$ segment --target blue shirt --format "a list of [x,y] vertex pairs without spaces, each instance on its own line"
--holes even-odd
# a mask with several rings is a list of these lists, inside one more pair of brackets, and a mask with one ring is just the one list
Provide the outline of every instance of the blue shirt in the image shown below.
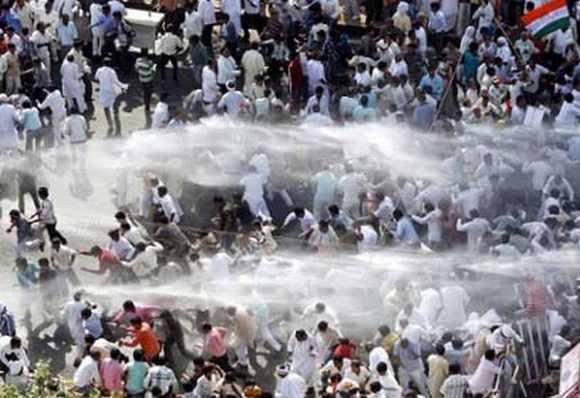
[[417,233],[410,219],[406,215],[398,221],[397,226],[395,233],[395,238],[401,242],[406,243],[415,243],[419,241]]
[[401,365],[409,372],[422,368],[421,353],[420,346],[416,343],[409,341],[408,347],[403,348],[400,341],[397,341],[393,350],[394,355],[399,357]]
[[414,111],[413,118],[413,125],[418,128],[423,129],[428,129],[432,122],[434,117],[435,111],[434,107],[428,103],[424,103],[417,106]]
[[116,33],[118,29],[118,23],[112,16],[108,15],[109,16],[105,16],[101,24],[100,23],[101,28],[105,35],[109,34],[112,32]]
[[17,276],[18,282],[21,287],[28,289],[32,288],[38,281],[38,277],[37,274],[41,271],[37,264],[29,263],[24,271],[18,271]]
[[83,326],[85,330],[85,333],[89,334],[96,339],[100,338],[103,334],[103,330],[101,320],[96,313],[92,313],[90,317],[83,321]]
[[419,88],[423,90],[426,87],[431,87],[431,93],[434,98],[439,101],[443,94],[443,80],[440,76],[436,74],[432,77],[428,74],[425,74],[422,78],[419,84]]
[[73,46],[74,40],[78,37],[78,33],[75,25],[71,21],[66,25],[62,24],[58,25],[56,31],[59,43],[64,46]]

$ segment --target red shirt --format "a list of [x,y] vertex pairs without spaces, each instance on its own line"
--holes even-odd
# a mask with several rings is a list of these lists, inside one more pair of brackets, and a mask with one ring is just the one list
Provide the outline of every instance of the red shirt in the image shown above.
[[341,344],[336,347],[336,348],[334,352],[334,356],[339,356],[343,358],[347,358],[351,360],[354,355],[356,350],[356,346],[352,344]]

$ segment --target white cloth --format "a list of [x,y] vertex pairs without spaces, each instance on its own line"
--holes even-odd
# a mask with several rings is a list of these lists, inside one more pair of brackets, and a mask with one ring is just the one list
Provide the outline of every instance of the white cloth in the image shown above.
[[81,362],[81,363],[75,372],[73,378],[73,382],[76,387],[85,387],[93,383],[97,386],[101,384],[101,380],[98,363],[91,356],[86,356]]
[[307,386],[312,386],[314,383],[316,378],[317,362],[317,352],[315,339],[309,336],[305,341],[298,341],[293,333],[288,342],[287,348],[292,358],[291,371],[301,376],[305,382]]
[[16,128],[17,118],[17,114],[15,109],[13,105],[7,104],[2,104],[0,107],[0,152],[6,150],[16,150],[18,147],[18,137]]
[[83,309],[87,308],[87,304],[81,301],[77,301],[73,300],[65,304],[63,311],[63,318],[65,321],[74,340],[76,345],[84,344],[84,332],[83,321],[81,315]]
[[446,286],[441,289],[441,293],[442,309],[438,319],[438,325],[448,330],[456,329],[462,326],[466,322],[467,318],[465,308],[471,299],[464,288],[458,285],[449,285],[451,286]]
[[169,111],[169,105],[165,102],[161,101],[157,103],[153,113],[151,128],[162,128],[166,127],[168,122],[170,118]]
[[202,68],[202,83],[203,101],[207,103],[213,103],[218,101],[219,95],[219,88],[217,84],[217,75],[210,66],[207,65]]
[[123,91],[127,89],[127,85],[119,81],[116,71],[110,67],[106,66],[101,66],[96,72],[95,77],[100,86],[99,97],[99,102],[103,108],[112,108],[116,99]]
[[284,377],[279,379],[277,385],[275,396],[277,398],[304,398],[307,388],[307,386],[303,378],[297,373],[292,372]]
[[202,19],[204,25],[211,25],[216,23],[216,19],[214,5],[213,1],[209,0],[200,0],[198,7],[198,11]]

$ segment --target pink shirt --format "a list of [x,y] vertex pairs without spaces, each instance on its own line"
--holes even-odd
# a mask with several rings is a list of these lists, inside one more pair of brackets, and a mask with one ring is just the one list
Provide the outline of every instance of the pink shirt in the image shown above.
[[205,345],[206,351],[210,353],[213,357],[221,357],[225,355],[227,351],[227,346],[224,338],[227,332],[225,328],[218,327],[214,327],[206,337],[206,341]]
[[141,318],[143,322],[150,324],[152,323],[154,317],[158,315],[162,311],[161,307],[153,305],[135,305],[136,312],[129,312],[122,310],[115,316],[114,321],[118,322],[130,319],[137,316]]
[[104,388],[112,392],[119,391],[123,391],[123,368],[121,364],[117,361],[110,358],[107,358],[102,361],[100,368],[100,372]]

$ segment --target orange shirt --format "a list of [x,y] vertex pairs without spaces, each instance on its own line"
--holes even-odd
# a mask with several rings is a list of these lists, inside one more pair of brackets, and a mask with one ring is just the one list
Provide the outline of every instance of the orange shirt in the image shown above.
[[136,329],[132,328],[134,335],[133,339],[125,343],[126,346],[131,347],[141,346],[144,352],[145,356],[147,360],[151,360],[156,357],[159,353],[161,348],[158,340],[154,332],[148,323],[142,323],[140,328]]

